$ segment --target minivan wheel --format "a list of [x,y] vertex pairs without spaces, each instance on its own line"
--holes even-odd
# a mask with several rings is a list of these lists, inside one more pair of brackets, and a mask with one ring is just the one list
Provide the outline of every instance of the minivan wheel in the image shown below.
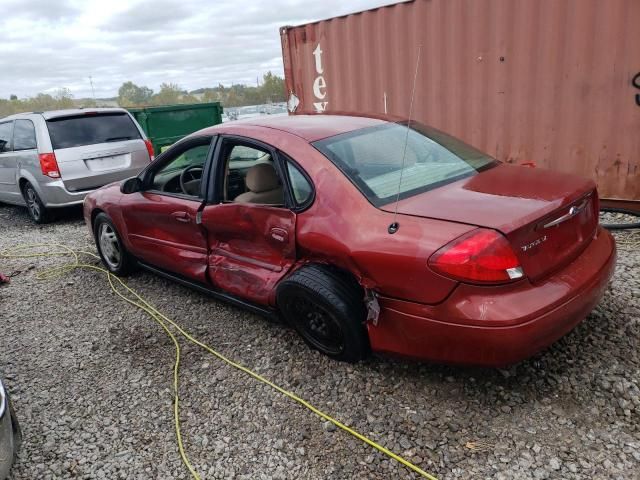
[[366,314],[361,287],[354,281],[325,265],[310,265],[301,268],[279,284],[276,294],[278,307],[284,317],[296,330],[308,345],[335,359],[348,362],[356,362],[366,357],[369,351],[369,343],[365,324]]
[[99,213],[94,221],[94,236],[98,252],[103,262],[109,271],[114,274],[120,276],[126,276],[134,270],[137,264],[133,256],[128,253],[111,219],[104,213]]
[[38,224],[43,224],[51,221],[52,217],[51,213],[44,205],[33,186],[28,181],[23,188],[23,197],[26,203],[30,217]]

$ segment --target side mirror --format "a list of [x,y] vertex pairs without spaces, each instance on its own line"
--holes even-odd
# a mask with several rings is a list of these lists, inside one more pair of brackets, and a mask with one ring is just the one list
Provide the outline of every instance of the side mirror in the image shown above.
[[132,177],[125,180],[121,183],[120,188],[121,193],[126,194],[130,194],[138,192],[142,190],[142,182],[140,178],[136,177]]

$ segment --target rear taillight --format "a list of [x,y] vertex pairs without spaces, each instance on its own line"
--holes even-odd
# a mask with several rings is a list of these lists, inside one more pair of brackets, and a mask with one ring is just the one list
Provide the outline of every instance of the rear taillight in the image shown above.
[[150,158],[150,162],[154,160],[154,148],[152,143],[149,139],[145,139],[144,142],[146,146]]
[[54,153],[44,153],[39,155],[39,159],[42,173],[47,176],[51,178],[60,178],[60,173],[56,158]]
[[428,263],[431,268],[442,275],[463,281],[475,283],[503,283],[512,281],[523,277],[523,271],[519,261],[506,238],[496,231],[487,229],[477,229],[446,245],[433,254],[430,258]]

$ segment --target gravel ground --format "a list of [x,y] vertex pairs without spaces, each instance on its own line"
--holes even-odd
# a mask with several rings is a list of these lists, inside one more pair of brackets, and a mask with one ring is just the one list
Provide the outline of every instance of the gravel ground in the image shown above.
[[[640,479],[640,288],[638,247],[622,246],[614,281],[599,306],[577,329],[543,353],[508,370],[458,368],[373,357],[355,366],[336,363],[308,349],[291,330],[145,273],[136,274],[128,282],[164,312],[207,343],[294,392],[443,479],[495,478],[500,479],[589,478]],[[36,271],[61,260],[0,260],[0,271],[16,274],[9,285],[0,286],[0,369],[6,377],[24,432],[23,448],[13,472],[12,480],[67,478],[149,479],[190,478],[178,455],[173,429],[171,393],[173,346],[158,326],[144,314],[114,298],[103,277],[87,270],[46,282],[36,281]],[[183,433],[188,454],[199,473],[206,479],[370,479],[413,478],[417,476],[350,436],[323,423],[311,413],[184,342],[181,384]],[[81,247],[93,244],[76,210],[53,225],[34,227],[23,209],[0,205],[0,249],[23,243],[49,242]],[[640,232],[615,234],[627,245],[638,239]]]

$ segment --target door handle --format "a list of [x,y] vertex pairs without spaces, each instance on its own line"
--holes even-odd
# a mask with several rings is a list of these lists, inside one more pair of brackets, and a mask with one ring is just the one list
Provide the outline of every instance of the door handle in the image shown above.
[[279,242],[283,243],[287,243],[288,239],[288,233],[285,229],[277,227],[273,227],[270,231],[271,238]]
[[187,223],[191,221],[191,215],[187,212],[181,211],[176,212],[172,213],[172,217],[177,221],[185,223]]

